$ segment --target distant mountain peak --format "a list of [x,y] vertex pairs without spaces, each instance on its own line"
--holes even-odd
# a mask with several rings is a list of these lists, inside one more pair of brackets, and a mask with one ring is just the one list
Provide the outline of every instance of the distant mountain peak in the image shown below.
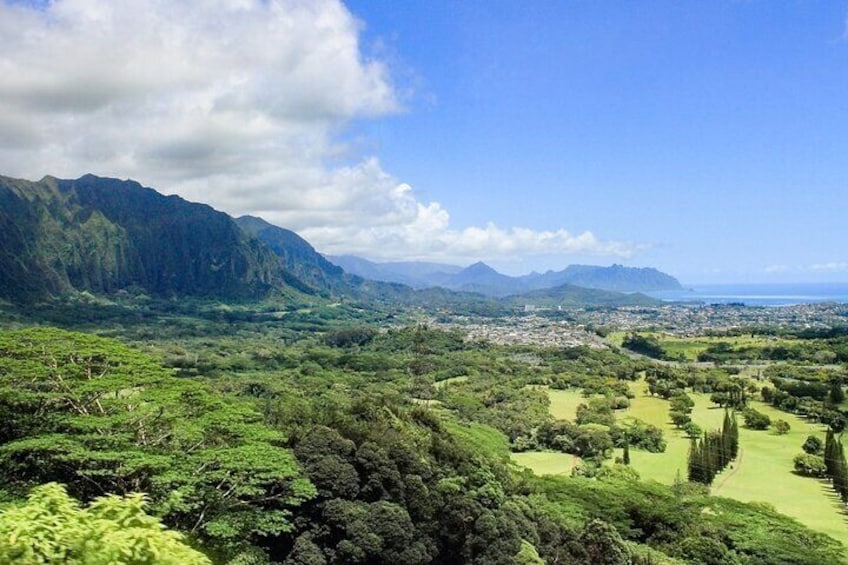
[[493,268],[484,262],[482,261],[478,261],[469,266],[465,268],[462,272],[466,273],[483,274],[500,274]]

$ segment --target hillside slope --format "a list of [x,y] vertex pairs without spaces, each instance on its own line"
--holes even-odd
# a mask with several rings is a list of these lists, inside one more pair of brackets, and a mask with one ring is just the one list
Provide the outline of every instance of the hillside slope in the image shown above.
[[323,291],[350,291],[350,287],[353,282],[346,276],[342,268],[328,261],[307,242],[293,231],[273,225],[261,218],[250,216],[242,216],[235,219],[236,224],[247,233],[260,241],[278,256],[285,273],[291,275],[295,279],[287,281],[295,286],[300,282],[305,283],[312,289]]

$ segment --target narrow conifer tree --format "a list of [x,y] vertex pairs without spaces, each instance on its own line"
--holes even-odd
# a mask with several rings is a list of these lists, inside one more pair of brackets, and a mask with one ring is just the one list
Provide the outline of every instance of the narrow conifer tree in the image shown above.
[[703,483],[708,485],[711,484],[714,476],[714,468],[712,455],[712,451],[710,447],[710,437],[708,432],[705,432],[702,440],[701,441],[701,462],[703,469]]
[[691,482],[704,482],[703,479],[701,461],[701,456],[698,441],[695,437],[692,437],[690,442],[687,471],[688,469],[688,480]]
[[735,409],[731,416],[731,424],[730,447],[730,455],[731,460],[736,459],[738,454],[739,444],[739,432],[737,419]]
[[738,429],[734,411],[732,415],[725,410],[725,418],[721,430],[715,430],[704,433],[701,439],[691,438],[687,464],[688,470],[688,477],[690,482],[698,482],[708,485],[712,483],[716,475],[725,468],[730,461],[735,458],[738,448]]
[[721,466],[724,467],[732,458],[732,423],[729,412],[726,408],[725,410],[723,423],[721,433]]
[[837,460],[837,449],[832,428],[829,427],[826,433],[824,456],[824,460],[826,473],[832,480],[836,472]]
[[836,447],[834,450],[836,454],[835,471],[833,479],[833,487],[840,496],[843,502],[848,501],[848,465],[846,461],[843,447],[840,439],[834,438],[834,443]]

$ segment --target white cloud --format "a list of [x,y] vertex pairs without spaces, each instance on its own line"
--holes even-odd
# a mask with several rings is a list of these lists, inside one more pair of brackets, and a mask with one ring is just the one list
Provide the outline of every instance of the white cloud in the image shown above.
[[841,272],[848,271],[848,262],[841,262],[836,261],[832,262],[809,265],[808,270],[812,271],[823,272]]
[[[384,201],[392,204],[384,213],[384,220],[365,227],[354,223],[326,224],[315,227],[304,226],[301,232],[309,241],[323,241],[322,251],[332,254],[345,253],[361,254],[376,260],[407,259],[449,261],[462,263],[484,258],[497,258],[502,261],[520,261],[524,256],[554,254],[612,256],[626,258],[646,249],[645,245],[600,240],[589,231],[574,235],[565,230],[541,231],[518,227],[504,229],[491,222],[483,227],[451,228],[449,213],[438,202],[420,203],[409,185],[395,183],[391,177],[385,176],[382,191],[385,195]],[[278,223],[285,224],[287,218],[281,217]]]
[[831,261],[827,262],[802,265],[787,265],[783,264],[771,265],[764,268],[764,272],[768,274],[780,274],[813,275],[817,276],[822,275],[843,273],[848,272],[848,262],[842,261]]
[[0,174],[38,179],[45,174],[71,178],[87,173],[136,179],[159,190],[208,203],[232,214],[253,213],[302,234],[324,253],[359,253],[373,258],[468,259],[550,254],[573,254],[628,257],[645,246],[600,240],[589,231],[574,235],[564,230],[544,231],[490,225],[458,229],[451,226],[449,213],[437,202],[421,202],[413,189],[383,170],[376,157],[352,159],[350,150],[339,142],[339,134],[351,121],[375,118],[402,111],[402,101],[385,62],[364,57],[359,42],[360,24],[338,0],[212,0],[205,2],[73,0],[56,0],[38,9],[0,2]]
[[770,274],[774,274],[790,272],[793,268],[787,265],[781,264],[774,265],[770,265],[764,268],[764,272]]

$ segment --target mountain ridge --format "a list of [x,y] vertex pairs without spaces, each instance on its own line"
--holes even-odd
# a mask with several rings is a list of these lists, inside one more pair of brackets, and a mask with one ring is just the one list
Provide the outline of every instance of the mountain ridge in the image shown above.
[[549,270],[544,273],[532,273],[516,277],[501,274],[482,261],[477,262],[464,268],[453,265],[454,272],[448,272],[438,267],[450,266],[433,263],[423,263],[432,266],[430,270],[421,270],[417,273],[408,267],[419,263],[401,262],[376,263],[356,256],[341,256],[340,264],[349,272],[363,277],[394,282],[404,282],[416,288],[442,287],[450,290],[476,292],[489,296],[502,297],[558,287],[567,284],[588,288],[619,292],[647,292],[659,290],[678,290],[683,288],[677,279],[652,267],[628,267],[616,264],[607,267],[586,265],[571,265],[560,271]]
[[353,255],[327,255],[326,258],[331,262],[341,267],[347,272],[368,279],[405,284],[417,289],[424,288],[430,286],[421,282],[428,279],[439,280],[459,272],[464,268],[454,265],[422,261],[398,261],[378,263]]
[[[190,202],[176,195],[166,196],[135,181],[86,175],[76,179],[61,179],[47,175],[37,182],[0,176],[0,298],[24,303],[69,293],[86,291],[106,295],[122,291],[140,292],[159,297],[197,297],[227,299],[260,299],[272,293],[320,297],[332,301],[346,298],[377,304],[496,314],[505,313],[515,306],[513,297],[527,290],[518,279],[501,274],[481,261],[464,269],[422,262],[405,264],[408,272],[426,273],[443,284],[416,290],[405,284],[366,279],[329,261],[294,232],[252,216],[234,218],[205,204]],[[575,287],[569,290],[569,303],[601,304],[630,303],[626,295],[607,291],[601,293]]]

